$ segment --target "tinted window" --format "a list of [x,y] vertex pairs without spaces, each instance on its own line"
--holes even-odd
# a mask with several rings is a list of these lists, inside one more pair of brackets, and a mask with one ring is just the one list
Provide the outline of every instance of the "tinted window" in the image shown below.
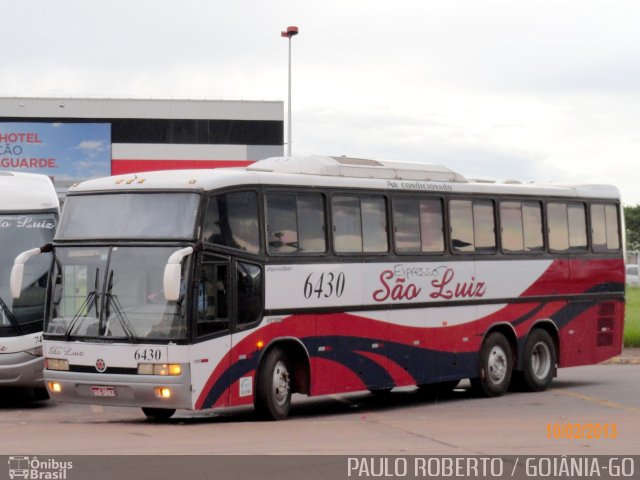
[[393,211],[396,247],[397,251],[402,253],[419,252],[442,252],[444,248],[442,204],[441,199],[421,199],[408,197],[393,199]]
[[475,248],[477,252],[495,252],[496,248],[494,210],[492,201],[473,201],[474,228]]
[[535,251],[542,251],[544,248],[543,229],[542,218],[542,207],[540,202],[523,202],[522,206],[522,210],[524,234],[524,244],[525,250],[530,252]]
[[463,200],[453,200],[450,202],[451,240],[452,247],[454,251],[463,252],[490,253],[496,251],[495,228],[495,223],[493,209],[493,202],[489,200],[477,200],[473,201]]
[[580,203],[549,203],[547,206],[547,217],[549,233],[549,245],[551,250],[557,252],[578,251],[582,251],[586,250],[587,243],[586,232],[586,217],[584,204]]
[[12,326],[10,315],[20,324],[24,325],[30,323],[41,326],[44,315],[45,293],[52,257],[52,253],[44,253],[32,258],[25,264],[21,296],[17,299],[13,299],[9,289],[9,282],[10,272],[16,256],[26,250],[42,246],[53,239],[57,218],[53,213],[38,213],[23,215],[0,215],[0,297],[9,311],[0,311],[0,334],[6,334],[17,333]]
[[361,198],[363,237],[363,252],[384,252],[388,251],[386,208],[385,198],[380,197]]
[[539,202],[500,202],[501,239],[503,251],[507,253],[517,253],[541,251],[543,247],[542,228],[541,207]]
[[585,205],[580,203],[569,203],[567,208],[569,227],[569,242],[571,250],[586,250],[587,246],[587,240],[586,217]]
[[238,262],[237,267],[237,322],[238,326],[252,323],[258,320],[262,307],[262,280],[261,269],[255,265],[242,262]]
[[384,197],[378,196],[365,197],[335,196],[332,200],[333,223],[334,229],[334,245],[337,252],[346,253],[379,252],[388,252],[386,209],[386,203]]
[[420,214],[419,203],[417,199],[409,198],[395,198],[393,201],[393,210],[394,232],[396,248],[398,252],[417,252],[421,251],[420,227]]
[[229,325],[227,288],[228,286],[228,266],[225,264],[215,263],[211,263],[204,261],[200,268],[200,274],[195,285],[195,296],[197,317],[196,318],[196,332],[197,336],[203,336],[227,330]]
[[268,194],[266,199],[267,231],[267,245],[270,253],[313,253],[324,252],[326,248],[324,229],[324,201],[322,196],[317,194]]
[[204,241],[254,253],[259,253],[259,228],[257,194],[253,191],[248,192],[237,192],[213,196],[209,200],[205,217],[203,236]]
[[451,242],[453,251],[466,252],[474,252],[474,246],[473,217],[472,201],[452,200],[449,205],[451,229]]
[[592,236],[593,250],[596,252],[603,252],[611,250],[619,250],[620,246],[618,218],[616,205],[606,204],[593,204],[591,207],[591,218]]

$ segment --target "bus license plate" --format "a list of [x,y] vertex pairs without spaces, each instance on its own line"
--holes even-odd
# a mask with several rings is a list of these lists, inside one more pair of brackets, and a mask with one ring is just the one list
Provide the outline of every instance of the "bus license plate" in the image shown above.
[[92,386],[91,389],[94,396],[99,397],[114,397],[116,396],[116,392],[114,387],[108,386]]

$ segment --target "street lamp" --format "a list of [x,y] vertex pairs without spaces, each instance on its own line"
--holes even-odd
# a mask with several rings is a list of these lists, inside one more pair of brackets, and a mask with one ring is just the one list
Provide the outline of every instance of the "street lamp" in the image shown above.
[[298,27],[294,26],[289,26],[286,30],[281,32],[281,37],[285,37],[289,39],[288,68],[288,141],[287,156],[291,157],[292,136],[291,107],[291,38],[298,34]]

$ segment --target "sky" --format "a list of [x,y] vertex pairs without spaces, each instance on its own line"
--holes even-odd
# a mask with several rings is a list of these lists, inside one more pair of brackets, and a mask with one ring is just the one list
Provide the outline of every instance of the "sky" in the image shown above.
[[256,100],[287,100],[288,40],[279,35],[288,26],[298,26],[300,34],[292,39],[292,154],[337,155],[441,164],[469,178],[516,179],[524,182],[605,183],[619,186],[626,206],[640,203],[640,2],[621,0],[507,0],[325,0],[321,1],[257,0],[112,0],[100,2],[81,0],[3,0],[3,56],[0,96]]

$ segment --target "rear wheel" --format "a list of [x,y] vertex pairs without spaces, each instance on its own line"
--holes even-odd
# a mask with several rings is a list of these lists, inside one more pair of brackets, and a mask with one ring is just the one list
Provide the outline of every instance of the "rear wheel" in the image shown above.
[[263,362],[258,374],[255,404],[256,411],[261,418],[272,420],[281,420],[287,418],[290,409],[291,399],[291,369],[289,360],[286,354],[280,348],[275,348],[268,352],[266,357]]
[[535,329],[530,334],[527,340],[524,353],[524,370],[522,374],[523,387],[530,391],[541,391],[546,389],[550,384],[555,375],[556,367],[556,360],[557,356],[554,342],[549,333],[541,329]]
[[159,421],[167,421],[175,413],[176,409],[152,408],[147,408],[143,407],[142,410],[146,417],[152,420]]
[[493,332],[487,336],[482,346],[480,354],[480,366],[479,377],[471,380],[472,386],[476,392],[488,397],[499,396],[506,392],[510,382],[513,366],[513,356],[510,344],[504,335],[498,332]]

